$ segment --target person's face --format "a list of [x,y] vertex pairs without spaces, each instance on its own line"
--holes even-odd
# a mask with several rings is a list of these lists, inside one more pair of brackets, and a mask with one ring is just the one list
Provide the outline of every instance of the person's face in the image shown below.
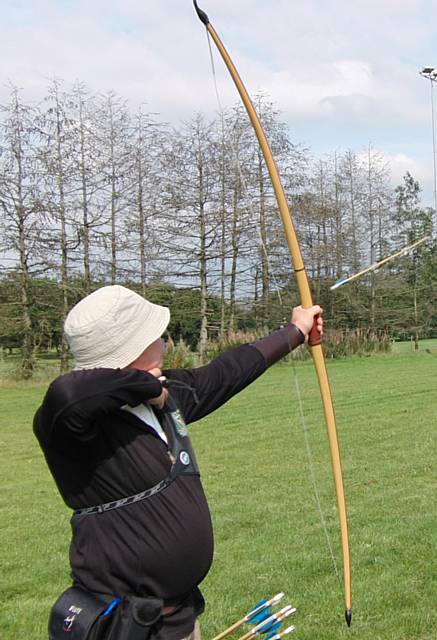
[[133,362],[129,366],[129,368],[134,368],[149,372],[155,375],[155,371],[159,371],[158,376],[163,365],[163,359],[165,348],[165,343],[163,339],[159,338],[145,349],[145,351]]

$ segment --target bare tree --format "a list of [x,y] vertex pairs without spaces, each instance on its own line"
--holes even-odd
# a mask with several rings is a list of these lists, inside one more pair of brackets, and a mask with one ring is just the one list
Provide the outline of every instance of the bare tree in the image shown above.
[[85,293],[89,293],[92,287],[93,271],[93,244],[98,252],[100,244],[99,239],[100,234],[104,234],[104,224],[103,213],[100,199],[105,187],[103,176],[100,170],[102,161],[100,148],[98,143],[99,137],[96,100],[90,95],[83,83],[77,82],[73,87],[71,95],[72,106],[71,110],[74,118],[75,152],[72,159],[73,165],[72,169],[75,186],[75,212],[74,223],[81,242],[83,273],[83,288]]
[[1,243],[3,251],[10,252],[17,261],[20,317],[19,322],[21,333],[21,374],[23,378],[31,377],[35,364],[35,354],[34,327],[37,321],[34,316],[31,283],[32,274],[38,272],[42,265],[41,248],[39,244],[42,210],[40,187],[40,169],[37,152],[39,135],[35,127],[35,120],[38,112],[36,108],[24,103],[17,88],[12,87],[9,104],[0,107],[3,118],[1,128],[0,181]]
[[[368,249],[366,253],[370,264],[384,257],[387,253],[389,246],[387,230],[389,213],[391,206],[387,191],[387,186],[389,179],[388,167],[382,156],[369,145],[367,151],[365,164],[363,168],[366,175],[365,186],[365,205],[363,213],[363,221],[365,226]],[[375,309],[376,301],[375,274],[373,271],[370,278],[370,315],[369,322],[372,329],[376,328]]]
[[199,319],[200,323],[198,348],[201,359],[205,357],[208,335],[208,294],[210,282],[213,275],[212,270],[220,253],[219,235],[220,231],[220,220],[217,215],[217,200],[219,200],[219,188],[217,188],[216,157],[217,146],[213,135],[214,125],[206,123],[202,115],[195,115],[192,120],[184,125],[182,131],[174,133],[172,149],[167,158],[167,196],[169,205],[166,217],[166,231],[167,235],[166,248],[168,261],[173,254],[174,263],[177,267],[176,275],[188,282],[198,282],[200,297]]
[[103,184],[102,206],[106,217],[108,230],[103,238],[108,239],[110,258],[103,261],[109,268],[109,277],[112,284],[116,282],[119,273],[123,275],[121,265],[125,260],[123,253],[125,247],[121,233],[121,224],[120,217],[126,208],[129,188],[129,179],[131,168],[131,158],[128,147],[130,118],[126,102],[111,91],[100,99],[96,116],[97,125],[96,132],[97,142],[101,160],[99,170],[102,176]]
[[[73,158],[75,154],[75,128],[70,111],[72,104],[70,96],[62,90],[60,80],[54,79],[49,87],[45,103],[45,109],[41,116],[40,127],[43,133],[43,144],[39,147],[45,171],[45,200],[52,224],[50,232],[45,234],[45,243],[52,256],[52,267],[56,272],[59,268],[62,303],[61,309],[62,321],[66,318],[70,305],[72,280],[70,270],[73,259],[72,252],[80,244],[74,232],[73,208],[74,196],[73,171]],[[65,372],[69,369],[68,346],[64,337],[60,344],[61,356],[61,372]]]
[[361,262],[362,252],[360,238],[362,234],[360,215],[363,197],[362,178],[360,164],[355,152],[349,149],[346,152],[340,162],[340,170],[342,178],[343,188],[343,192],[345,196],[345,204],[346,212],[349,222],[345,235],[349,238],[347,245],[346,265],[353,273],[359,269]]
[[[258,246],[257,259],[260,268],[253,270],[261,287],[261,292],[255,296],[259,299],[258,317],[263,330],[267,330],[278,322],[278,318],[273,318],[271,312],[272,308],[271,299],[272,291],[279,295],[282,287],[290,282],[290,259],[280,217],[277,208],[277,204],[270,178],[258,145],[253,138],[253,172],[249,183],[251,212],[257,211],[256,220],[251,221],[255,232],[253,236],[254,246]],[[291,141],[286,127],[280,120],[273,104],[260,95],[255,98],[256,107],[283,180],[291,205],[301,193],[305,179],[306,170],[305,153],[303,148]],[[281,315],[281,322],[285,319]]]
[[248,204],[244,200],[248,190],[248,182],[250,178],[250,168],[247,163],[252,161],[253,156],[252,141],[254,136],[248,126],[247,117],[239,105],[221,118],[220,149],[217,167],[220,178],[220,204],[219,208],[220,230],[220,335],[224,336],[235,329],[236,317],[237,287],[244,285],[243,278],[247,265],[247,258],[250,254],[249,235],[246,230],[251,223]]
[[131,256],[130,260],[132,265],[134,279],[140,281],[142,294],[146,295],[147,283],[159,273],[159,262],[161,245],[163,201],[162,193],[163,189],[164,153],[166,140],[165,133],[165,127],[157,122],[152,115],[144,111],[141,105],[138,112],[131,120],[131,131],[129,140],[130,168],[128,195],[128,207],[125,213],[125,236],[127,240],[126,253]]

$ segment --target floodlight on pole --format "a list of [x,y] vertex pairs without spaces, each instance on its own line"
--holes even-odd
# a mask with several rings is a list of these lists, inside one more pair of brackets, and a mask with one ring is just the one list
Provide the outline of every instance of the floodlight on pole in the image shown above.
[[[434,180],[434,214],[437,218],[437,183],[436,160],[435,126],[434,107],[434,83],[437,83],[437,67],[426,66],[419,72],[421,76],[429,80],[430,81],[431,99],[431,108],[432,130],[433,156]],[[435,236],[437,232],[437,221],[433,236]]]

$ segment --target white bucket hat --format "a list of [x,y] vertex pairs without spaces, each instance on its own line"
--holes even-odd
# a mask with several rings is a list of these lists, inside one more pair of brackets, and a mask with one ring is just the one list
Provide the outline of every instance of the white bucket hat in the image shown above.
[[75,359],[75,369],[110,368],[123,368],[135,360],[145,349],[162,335],[168,325],[170,318],[170,312],[168,308],[151,303],[136,293],[120,285],[103,286],[87,296],[74,306],[67,316],[64,325],[64,332]]

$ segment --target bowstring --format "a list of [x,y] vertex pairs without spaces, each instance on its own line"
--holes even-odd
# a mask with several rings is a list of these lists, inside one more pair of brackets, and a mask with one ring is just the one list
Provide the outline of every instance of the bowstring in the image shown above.
[[343,591],[343,587],[339,569],[332,542],[322,506],[320,496],[318,485],[309,437],[309,432],[304,410],[302,393],[301,393],[295,360],[291,357],[292,367],[294,375],[294,380],[300,418],[308,462],[310,478],[313,490],[315,500],[320,519],[321,525],[325,535],[330,557],[339,585],[341,593]]
[[[343,591],[342,583],[339,569],[325,516],[322,507],[310,442],[307,422],[305,416],[303,398],[300,387],[296,364],[292,355],[289,360],[291,360],[299,413],[301,425],[304,437],[305,448],[308,461],[310,479],[314,495],[314,497],[322,528],[324,532],[329,552],[329,554],[339,586],[341,591]],[[224,137],[224,110],[221,100],[218,85],[213,52],[210,35],[206,28],[206,33],[214,87],[221,122],[222,134]],[[257,223],[257,229],[262,249],[269,266],[270,274],[280,305],[282,317],[285,320],[284,308],[283,301],[278,282],[275,276],[267,249],[263,239],[259,225]],[[234,165],[237,170],[244,193],[248,194],[248,189],[246,180],[242,170],[237,151],[235,147],[233,138],[231,135],[230,142]],[[250,198],[248,200],[248,207],[253,220],[257,220]]]

